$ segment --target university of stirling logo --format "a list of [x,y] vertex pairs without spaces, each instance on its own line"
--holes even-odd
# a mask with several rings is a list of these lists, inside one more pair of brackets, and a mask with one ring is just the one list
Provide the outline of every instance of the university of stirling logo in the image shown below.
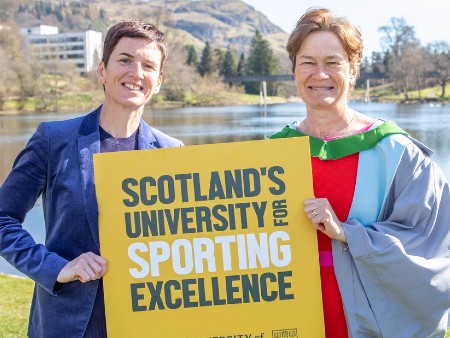
[[272,338],[298,338],[297,329],[283,329],[279,330],[273,330],[272,333]]

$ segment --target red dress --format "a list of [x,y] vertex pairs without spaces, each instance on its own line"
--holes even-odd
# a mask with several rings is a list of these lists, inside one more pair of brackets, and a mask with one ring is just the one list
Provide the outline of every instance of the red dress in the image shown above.
[[[359,154],[358,153],[335,160],[321,160],[316,157],[311,157],[313,181],[314,194],[316,198],[328,198],[329,201],[339,220],[343,221],[347,220],[354,194]],[[318,231],[318,243],[320,266],[320,270],[324,315],[326,338],[347,338],[348,335],[342,302],[334,271],[332,253],[331,239]]]

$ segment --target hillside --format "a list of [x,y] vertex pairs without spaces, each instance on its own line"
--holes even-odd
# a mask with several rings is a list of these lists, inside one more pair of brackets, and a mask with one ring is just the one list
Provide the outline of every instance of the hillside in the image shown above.
[[[186,34],[190,40],[202,44],[207,41],[216,48],[225,49],[230,46],[240,52],[247,51],[256,29],[260,31],[271,44],[275,50],[280,51],[284,49],[288,35],[277,26],[270,22],[268,18],[250,6],[239,0],[204,0],[200,1],[182,0],[152,0],[150,1],[116,1],[106,8],[107,17],[114,21],[125,18],[137,17],[151,20],[170,29]],[[124,10],[123,2],[134,3]]]
[[[277,55],[285,55],[284,50],[288,35],[261,13],[240,0],[129,0],[83,0],[75,2],[67,1],[57,2],[53,1],[13,0],[2,0],[11,3],[7,13],[3,13],[0,7],[0,17],[8,15],[15,20],[20,27],[28,27],[40,24],[54,25],[60,27],[60,32],[92,29],[104,32],[112,24],[123,19],[139,18],[151,21],[167,33],[168,37],[175,37],[183,41],[187,44],[194,44],[199,50],[207,40],[215,48],[225,49],[229,46],[239,53],[247,52],[256,29],[260,31],[269,42]],[[15,14],[12,8],[16,8]]]

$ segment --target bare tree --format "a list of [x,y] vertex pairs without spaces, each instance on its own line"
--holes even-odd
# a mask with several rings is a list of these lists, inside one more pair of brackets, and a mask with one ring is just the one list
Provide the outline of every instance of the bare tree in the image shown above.
[[18,108],[19,110],[23,109],[28,98],[34,95],[36,87],[35,84],[35,80],[39,73],[38,70],[29,63],[25,61],[21,46],[23,43],[19,32],[19,28],[12,22],[7,22],[0,30],[0,46],[5,55],[5,58],[3,64],[10,67],[7,71],[1,73],[2,80],[9,88],[6,89],[8,95],[14,96],[18,102]]
[[7,99],[11,96],[13,87],[15,83],[16,77],[10,65],[14,63],[14,59],[10,56],[10,46],[0,37],[0,58],[3,62],[0,62],[0,110],[3,110]]
[[[427,68],[428,63],[428,59],[426,57],[426,50],[418,44],[410,44],[405,46],[403,50],[401,61],[402,66],[405,70],[405,76],[406,80],[410,83],[410,88],[418,90],[418,98],[422,100],[421,90],[424,84],[424,79]],[[407,93],[406,92],[405,98],[407,98]]]
[[14,15],[17,5],[14,0],[4,0],[0,1],[0,22],[3,22],[12,19]]
[[187,65],[179,60],[185,60],[187,56],[186,47],[183,40],[174,30],[169,29],[165,32],[169,47],[169,54],[164,69],[162,91],[160,95],[162,95],[169,100],[184,102],[185,98],[191,96],[193,88],[196,82],[200,81],[195,65]]
[[401,57],[404,47],[410,44],[415,44],[420,43],[415,34],[415,29],[413,26],[409,26],[404,18],[400,17],[391,17],[390,20],[390,24],[379,27],[380,32],[384,33],[384,37],[382,37],[381,42],[384,49],[389,51],[396,57]]
[[12,61],[7,53],[4,49],[0,49],[0,59],[4,61],[0,63],[0,72],[1,76],[0,87],[0,110],[3,110],[7,99],[11,97],[12,91],[12,86],[14,83],[16,78],[14,73],[10,66]]
[[17,91],[18,103],[18,109],[22,111],[25,107],[25,104],[28,98],[32,97],[35,95],[37,88],[36,81],[40,74],[39,67],[33,66],[23,60],[19,59],[14,63],[13,68],[17,78],[17,83],[18,87]]
[[397,88],[403,92],[405,99],[409,99],[408,93],[411,89],[415,88],[419,90],[420,97],[421,80],[425,70],[423,59],[423,49],[420,45],[420,42],[416,36],[414,27],[407,24],[404,18],[392,17],[389,25],[382,26],[378,29],[385,34],[381,41],[384,51],[388,58],[388,71],[389,75],[394,82]]
[[439,80],[442,89],[441,94],[442,99],[445,95],[446,86],[450,79],[450,44],[445,41],[437,41],[427,45],[427,50],[429,54],[429,58],[431,65],[431,69],[436,76]]

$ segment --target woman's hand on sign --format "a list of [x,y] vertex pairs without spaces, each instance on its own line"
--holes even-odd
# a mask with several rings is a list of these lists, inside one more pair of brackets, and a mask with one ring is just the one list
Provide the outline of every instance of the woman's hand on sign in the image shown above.
[[337,240],[343,242],[347,242],[345,234],[343,230],[342,224],[337,217],[334,211],[329,202],[327,198],[312,198],[304,201],[304,210],[315,228],[325,234],[329,237]]
[[82,254],[73,260],[66,264],[60,272],[57,277],[57,282],[62,283],[67,283],[73,281],[78,280],[83,283],[101,278],[105,274],[107,270],[107,261],[102,257],[91,252],[87,252]]

